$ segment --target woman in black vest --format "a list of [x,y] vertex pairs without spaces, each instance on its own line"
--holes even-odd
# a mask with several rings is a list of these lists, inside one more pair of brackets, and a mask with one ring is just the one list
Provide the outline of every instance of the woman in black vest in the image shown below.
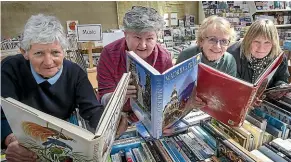
[[[237,67],[237,77],[249,82],[254,83],[259,76],[263,73],[266,68],[281,52],[279,42],[279,38],[276,26],[275,26],[271,20],[256,20],[250,27],[245,35],[243,40],[236,43],[229,47],[227,51],[233,55],[236,61]],[[287,59],[288,58],[284,57],[283,61],[278,68],[272,79],[271,79],[267,87],[272,87],[277,86],[288,83],[289,76]]]
[[[24,29],[23,38],[21,42],[21,54],[10,56],[1,61],[1,96],[13,98],[23,103],[46,113],[65,120],[69,118],[75,108],[78,107],[81,115],[84,119],[89,121],[89,125],[93,128],[96,128],[104,109],[97,99],[91,84],[88,79],[86,72],[82,70],[80,66],[65,59],[65,50],[69,46],[62,26],[59,20],[53,16],[45,16],[40,14],[32,16],[27,22]],[[9,161],[36,161],[37,157],[35,153],[28,150],[20,145],[11,130],[2,111],[1,116],[1,136],[2,148],[7,147],[6,152],[6,159]],[[122,118],[122,126],[119,131],[122,131],[127,128],[126,118]]]

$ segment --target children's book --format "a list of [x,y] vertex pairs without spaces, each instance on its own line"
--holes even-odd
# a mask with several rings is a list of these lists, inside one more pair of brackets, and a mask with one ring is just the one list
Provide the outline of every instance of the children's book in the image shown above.
[[168,128],[181,118],[190,112],[194,108],[198,108],[194,106],[195,102],[198,64],[201,60],[201,53],[180,63],[167,70],[162,74],[133,52],[131,51],[127,53],[127,68],[132,74],[132,84],[136,86],[137,90],[137,98],[130,100],[132,109],[136,115],[143,123],[153,138],[160,138],[162,135],[162,130]]
[[214,118],[230,126],[240,126],[242,125],[249,108],[252,107],[254,101],[256,97],[261,97],[269,82],[272,77],[283,59],[283,53],[281,53],[266,69],[258,78],[254,84],[247,82],[219,71],[209,66],[202,63],[199,65],[197,85],[197,96],[208,105],[200,109],[207,113]]
[[11,98],[1,98],[2,107],[12,130],[21,145],[36,153],[41,161],[93,161],[104,162],[110,152],[120,120],[122,107],[125,100],[126,92],[130,77],[130,73],[125,73],[122,77],[103,113],[96,129],[95,134],[81,127],[45,113],[22,103]]

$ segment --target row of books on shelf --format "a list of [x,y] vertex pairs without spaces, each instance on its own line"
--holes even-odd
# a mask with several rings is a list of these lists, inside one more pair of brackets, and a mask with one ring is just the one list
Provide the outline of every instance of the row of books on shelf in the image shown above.
[[291,18],[290,13],[288,16],[287,12],[285,15],[283,12],[277,12],[271,15],[270,14],[270,13],[266,15],[255,15],[255,20],[262,19],[267,19],[273,21],[275,25],[291,24]]
[[[168,161],[214,161],[259,161],[263,162],[272,161],[291,161],[290,117],[290,113],[291,107],[290,98],[284,98],[276,102],[286,104],[284,107],[280,107],[268,101],[264,101],[262,105],[249,112],[246,119],[241,127],[230,127],[212,118],[207,114],[199,110],[192,111],[180,121],[172,127],[174,135],[166,136],[160,139],[156,139],[145,137],[143,132],[147,129],[135,129],[139,134],[133,133],[128,138],[118,139],[113,143],[112,150],[108,159],[114,162],[123,161]],[[287,103],[289,107],[286,107]]]
[[291,2],[289,1],[256,1],[254,2],[257,10],[265,10],[280,9],[287,9],[287,10],[289,9],[290,11],[291,7]]

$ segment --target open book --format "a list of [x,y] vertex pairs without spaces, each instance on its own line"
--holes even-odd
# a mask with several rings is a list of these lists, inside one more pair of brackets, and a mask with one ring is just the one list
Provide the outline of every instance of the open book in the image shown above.
[[200,98],[208,105],[204,107],[201,110],[207,113],[211,116],[220,121],[230,126],[241,126],[248,110],[252,105],[256,97],[260,97],[263,93],[272,77],[283,59],[283,53],[281,53],[267,68],[258,78],[254,84],[244,81],[219,71],[211,67],[204,64],[199,64],[198,76],[197,95]]
[[142,121],[146,128],[154,138],[160,138],[162,135],[162,130],[169,127],[193,109],[193,104],[195,100],[196,92],[196,84],[198,68],[198,64],[201,60],[201,54],[197,55],[169,69],[162,74],[161,74],[153,67],[146,62],[133,52],[127,52],[127,68],[132,74],[132,84],[136,86],[137,90],[137,98],[130,101],[132,109],[138,118]]
[[1,98],[2,106],[11,128],[21,145],[37,153],[41,161],[96,161],[101,162],[105,161],[111,150],[112,143],[113,143],[118,126],[122,108],[124,103],[128,84],[130,77],[130,73],[125,73],[122,77],[103,113],[94,134],[89,131],[73,124],[40,111],[24,104],[11,98]]

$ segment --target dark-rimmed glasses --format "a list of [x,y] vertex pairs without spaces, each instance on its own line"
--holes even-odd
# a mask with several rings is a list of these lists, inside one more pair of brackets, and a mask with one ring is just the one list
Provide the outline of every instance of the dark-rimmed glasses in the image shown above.
[[205,37],[207,40],[209,44],[211,44],[215,45],[219,42],[221,46],[228,46],[230,44],[230,40],[226,39],[221,39],[219,40],[218,38],[214,37]]

